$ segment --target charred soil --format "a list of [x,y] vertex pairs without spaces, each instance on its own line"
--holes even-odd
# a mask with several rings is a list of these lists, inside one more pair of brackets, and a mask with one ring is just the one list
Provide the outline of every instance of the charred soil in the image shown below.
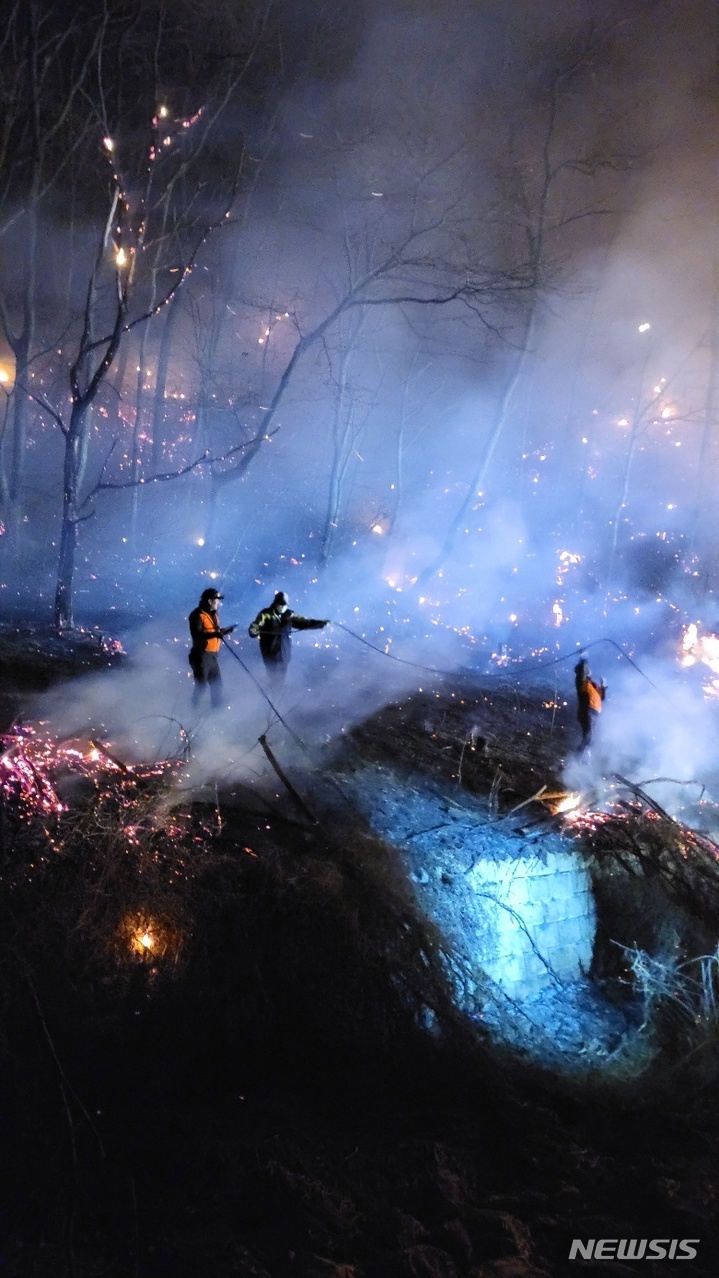
[[[166,806],[167,773],[122,768],[110,758],[58,811],[24,809],[18,793],[7,790],[2,813],[1,955],[3,1140],[8,1187],[5,1265],[8,1275],[205,1278],[522,1278],[590,1272],[633,1273],[638,1265],[568,1261],[572,1238],[699,1239],[695,1261],[642,1261],[639,1272],[715,1274],[719,1245],[716,1217],[719,1116],[712,1044],[693,1053],[676,1025],[640,1081],[562,1076],[494,1045],[488,1032],[456,1007],[441,930],[421,910],[402,855],[372,830],[352,801],[353,775],[390,765],[409,781],[522,831],[556,831],[558,820],[532,795],[561,791],[561,759],[573,728],[551,700],[506,684],[459,696],[446,689],[387,708],[326,754],[323,781],[292,771],[292,782],[318,818],[314,824],[292,799],[240,789],[216,802]],[[692,920],[690,889],[667,848],[684,836],[669,828],[663,842],[654,816],[636,800],[616,837],[634,876],[643,881],[642,859],[658,839],[676,901]],[[704,928],[714,924],[712,863],[703,848]]]

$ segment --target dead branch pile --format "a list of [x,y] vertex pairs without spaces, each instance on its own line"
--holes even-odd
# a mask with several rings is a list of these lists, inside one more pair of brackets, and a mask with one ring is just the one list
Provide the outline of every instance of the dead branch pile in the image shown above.
[[719,926],[719,849],[710,839],[657,810],[656,803],[649,807],[638,798],[618,800],[614,813],[589,814],[581,829],[581,841],[599,867],[615,866],[631,878],[658,881],[668,897],[690,915],[714,930]]
[[560,777],[567,740],[574,728],[571,707],[560,705],[537,689],[520,689],[509,681],[461,695],[446,687],[441,693],[422,694],[385,709],[361,725],[353,735],[364,756],[451,781],[486,798],[491,816],[520,813],[523,820],[536,816],[576,837],[598,865],[613,865],[634,878],[659,879],[668,896],[692,916],[715,929],[719,923],[719,849],[712,840],[669,816],[650,796],[624,778],[615,776],[617,797],[610,812],[586,812],[581,819],[567,823],[548,809],[565,791]]
[[488,799],[494,815],[501,814],[537,795],[544,785],[553,794],[562,789],[560,777],[564,742],[561,730],[569,719],[567,708],[536,689],[520,688],[508,678],[506,683],[494,683],[486,690],[454,692],[448,684],[439,692],[418,694],[399,704],[388,706],[356,728],[352,738],[365,759],[376,759],[409,770],[418,770],[454,783]]
[[73,788],[59,801],[58,780],[41,757],[6,755],[0,809],[0,880],[10,913],[17,912],[19,930],[36,934],[26,945],[41,952],[56,946],[90,978],[95,967],[106,969],[107,960],[123,963],[171,958],[176,962],[181,952],[185,911],[181,889],[201,871],[209,834],[190,807],[170,806],[171,783],[179,762],[145,768],[125,766],[95,745],[99,759],[93,773],[83,758],[81,774],[69,779]]

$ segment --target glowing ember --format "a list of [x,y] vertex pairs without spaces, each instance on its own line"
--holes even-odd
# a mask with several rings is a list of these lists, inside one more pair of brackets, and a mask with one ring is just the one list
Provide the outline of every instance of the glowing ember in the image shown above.
[[697,662],[704,662],[715,674],[719,674],[719,637],[713,634],[699,636],[697,623],[691,623],[683,633],[681,646],[682,654],[682,664],[689,667]]
[[694,623],[690,623],[683,632],[680,648],[679,657],[682,665],[687,668],[699,663],[707,666],[717,678],[707,679],[703,686],[706,697],[719,698],[719,636],[711,633],[700,635],[698,625]]
[[0,737],[0,793],[5,801],[13,805],[24,820],[37,815],[60,815],[68,811],[68,807],[58,794],[58,782],[69,775],[86,777],[100,790],[111,775],[115,784],[136,785],[140,779],[163,776],[178,767],[177,761],[163,761],[151,766],[128,765],[116,758],[109,748],[94,740],[73,738],[59,741],[49,736],[42,736],[32,725],[26,725]]
[[571,567],[580,563],[582,558],[580,554],[566,550],[558,551],[557,583],[562,585],[562,580],[564,576]]
[[568,794],[558,802],[553,809],[556,814],[566,814],[572,812],[576,812],[582,802],[582,794],[579,792],[573,792]]
[[120,922],[117,934],[120,946],[120,953],[126,956],[129,950],[130,954],[147,962],[171,959],[176,961],[182,945],[182,934],[174,920],[143,913],[133,913],[125,916]]
[[614,810],[606,811],[591,810],[581,807],[581,795],[575,807],[561,814],[566,824],[578,830],[593,831],[611,821],[624,820],[628,819],[627,814]]

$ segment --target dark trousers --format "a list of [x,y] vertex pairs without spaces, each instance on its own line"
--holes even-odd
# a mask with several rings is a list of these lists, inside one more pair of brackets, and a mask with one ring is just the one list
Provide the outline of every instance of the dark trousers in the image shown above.
[[193,698],[193,704],[197,704],[203,696],[205,688],[209,686],[211,704],[213,708],[219,708],[223,703],[221,674],[217,654],[204,652],[192,666],[194,679]]
[[264,666],[270,685],[277,690],[281,689],[284,683],[288,668],[288,664],[281,656],[273,657],[263,655],[263,660]]
[[593,729],[599,712],[580,705],[577,716],[582,732],[582,736],[581,749],[588,748],[591,743]]

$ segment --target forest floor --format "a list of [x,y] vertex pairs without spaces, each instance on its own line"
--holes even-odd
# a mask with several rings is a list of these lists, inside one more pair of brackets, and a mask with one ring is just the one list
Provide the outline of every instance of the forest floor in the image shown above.
[[[22,810],[17,794],[6,788],[1,830],[0,1057],[6,1101],[2,1140],[13,1181],[7,1202],[5,1271],[14,1278],[206,1278],[537,1278],[578,1272],[716,1275],[719,1117],[716,1046],[657,1018],[645,1068],[601,1072],[611,1048],[600,1036],[591,1051],[593,1068],[572,1072],[502,1041],[454,1004],[443,938],[421,903],[439,846],[442,873],[466,845],[460,826],[477,838],[500,818],[506,838],[558,837],[562,823],[536,792],[561,793],[561,759],[575,732],[570,711],[536,689],[521,691],[508,681],[408,698],[373,715],[344,742],[329,744],[321,770],[305,775],[295,767],[282,800],[241,789],[160,817],[163,779],[122,773],[103,788],[84,780],[61,814]],[[30,691],[117,660],[91,640],[77,644],[7,634],[0,639],[0,703],[6,731]],[[696,1259],[568,1260],[572,1239],[695,1239]],[[123,951],[118,925],[129,917],[165,938],[153,953]],[[658,822],[637,811],[631,835],[639,860]],[[597,1008],[582,1008],[570,1016],[573,1034]],[[712,897],[700,924],[714,925]],[[422,832],[435,824],[433,844],[422,844]]]

